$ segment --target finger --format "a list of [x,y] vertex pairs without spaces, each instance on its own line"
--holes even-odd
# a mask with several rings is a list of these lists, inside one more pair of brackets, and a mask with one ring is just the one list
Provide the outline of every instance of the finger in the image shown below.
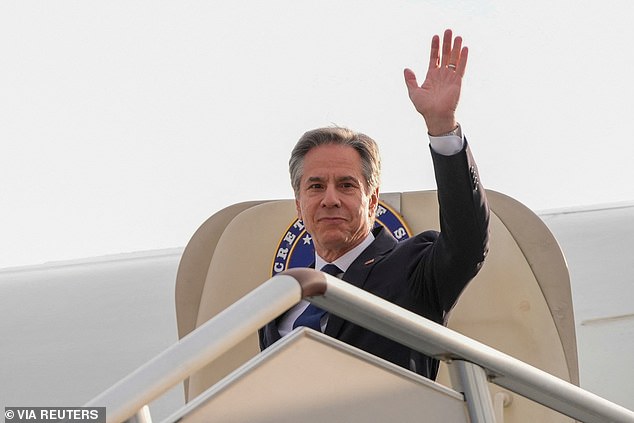
[[438,67],[439,65],[439,51],[440,45],[439,36],[435,34],[432,38],[430,54],[429,67],[429,69],[433,69]]
[[451,53],[452,43],[452,32],[449,28],[444,32],[442,48],[441,67],[446,67],[449,62],[450,57]]
[[468,57],[468,47],[463,47],[461,51],[460,57],[460,61],[459,61],[457,66],[456,71],[460,76],[461,77],[463,77],[465,73]]
[[454,41],[453,48],[451,52],[451,57],[448,64],[452,64],[455,65],[459,64],[462,45],[462,38],[458,36],[454,39]]
[[419,87],[418,84],[415,73],[411,70],[407,68],[404,71],[404,75],[405,81],[408,91],[409,92]]

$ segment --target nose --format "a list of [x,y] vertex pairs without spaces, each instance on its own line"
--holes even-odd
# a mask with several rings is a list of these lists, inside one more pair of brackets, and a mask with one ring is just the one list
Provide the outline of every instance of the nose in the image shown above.
[[340,207],[341,203],[340,201],[339,194],[337,191],[336,187],[332,185],[328,185],[324,191],[324,194],[322,198],[321,205],[323,207]]

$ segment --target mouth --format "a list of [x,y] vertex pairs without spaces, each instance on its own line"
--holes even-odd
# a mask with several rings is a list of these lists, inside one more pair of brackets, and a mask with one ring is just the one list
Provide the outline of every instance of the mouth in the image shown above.
[[345,221],[346,220],[342,217],[330,216],[326,217],[322,217],[318,219],[318,222],[329,223],[337,223]]

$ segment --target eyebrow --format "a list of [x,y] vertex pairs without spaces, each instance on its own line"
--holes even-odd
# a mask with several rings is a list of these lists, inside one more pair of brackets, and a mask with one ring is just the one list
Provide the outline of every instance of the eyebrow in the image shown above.
[[324,180],[324,178],[315,176],[311,177],[308,177],[306,181],[307,182],[319,182]]
[[[337,182],[347,182],[351,181],[356,183],[360,183],[363,181],[360,181],[356,178],[352,176],[343,176],[341,177],[336,179]],[[323,182],[326,178],[318,176],[311,176],[306,179],[307,184],[308,183],[313,182]]]

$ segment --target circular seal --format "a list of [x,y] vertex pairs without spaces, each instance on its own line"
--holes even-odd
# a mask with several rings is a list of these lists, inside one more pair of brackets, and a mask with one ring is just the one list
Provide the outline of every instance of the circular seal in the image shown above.
[[[315,259],[314,254],[314,248],[311,235],[306,230],[302,220],[296,219],[289,226],[278,244],[277,249],[273,258],[271,274],[273,276],[289,268],[303,267],[307,267],[313,264]],[[376,218],[374,227],[382,226],[387,230],[399,241],[405,240],[411,236],[411,232],[402,217],[384,202],[379,201],[376,213]]]

